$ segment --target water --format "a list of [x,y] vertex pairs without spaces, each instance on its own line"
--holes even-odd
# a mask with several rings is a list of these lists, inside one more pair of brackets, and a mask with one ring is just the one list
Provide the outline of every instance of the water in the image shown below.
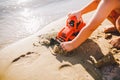
[[62,17],[67,15],[69,13],[75,10],[79,10],[83,6],[89,2],[89,0],[0,0],[0,48],[6,46],[6,44],[9,44],[14,42],[31,35],[38,31],[46,25],[47,25],[55,20],[56,20]]

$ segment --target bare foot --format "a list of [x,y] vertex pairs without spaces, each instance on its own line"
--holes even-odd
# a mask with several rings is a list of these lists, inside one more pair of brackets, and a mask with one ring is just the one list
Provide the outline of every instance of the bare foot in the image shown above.
[[118,49],[120,49],[120,37],[118,37],[116,38],[111,40],[110,43],[110,44],[114,45],[112,46]]
[[104,28],[104,32],[106,33],[115,32],[118,30],[113,26],[108,27]]

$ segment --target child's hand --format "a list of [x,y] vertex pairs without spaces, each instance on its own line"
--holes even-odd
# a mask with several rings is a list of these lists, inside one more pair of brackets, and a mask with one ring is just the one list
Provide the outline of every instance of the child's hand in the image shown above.
[[67,41],[69,42],[63,42],[60,44],[63,49],[64,50],[68,52],[73,50],[74,48],[75,50],[74,46],[71,41]]
[[82,16],[81,12],[71,12],[73,13],[69,13],[68,16],[68,17],[72,15],[76,16],[78,21],[80,21],[81,16]]

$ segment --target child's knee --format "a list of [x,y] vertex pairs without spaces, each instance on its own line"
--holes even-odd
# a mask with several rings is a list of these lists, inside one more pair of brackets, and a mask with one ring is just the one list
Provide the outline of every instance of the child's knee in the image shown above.
[[120,32],[120,16],[119,16],[116,21],[116,27],[119,32]]

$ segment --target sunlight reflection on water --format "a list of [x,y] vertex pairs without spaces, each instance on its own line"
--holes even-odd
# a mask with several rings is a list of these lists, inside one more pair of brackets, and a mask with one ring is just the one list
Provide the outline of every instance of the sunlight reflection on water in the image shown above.
[[18,0],[17,3],[18,4],[20,4],[24,2],[28,2],[30,0]]
[[[35,32],[39,29],[40,26],[39,25],[41,24],[39,22],[40,22],[35,16],[32,16],[32,12],[28,8],[24,8],[23,11],[22,10],[20,14],[21,14],[21,16],[25,17],[27,20],[24,25],[25,26],[25,28],[28,33],[31,34]],[[41,18],[42,19],[42,18]],[[42,20],[41,21],[42,21]]]

